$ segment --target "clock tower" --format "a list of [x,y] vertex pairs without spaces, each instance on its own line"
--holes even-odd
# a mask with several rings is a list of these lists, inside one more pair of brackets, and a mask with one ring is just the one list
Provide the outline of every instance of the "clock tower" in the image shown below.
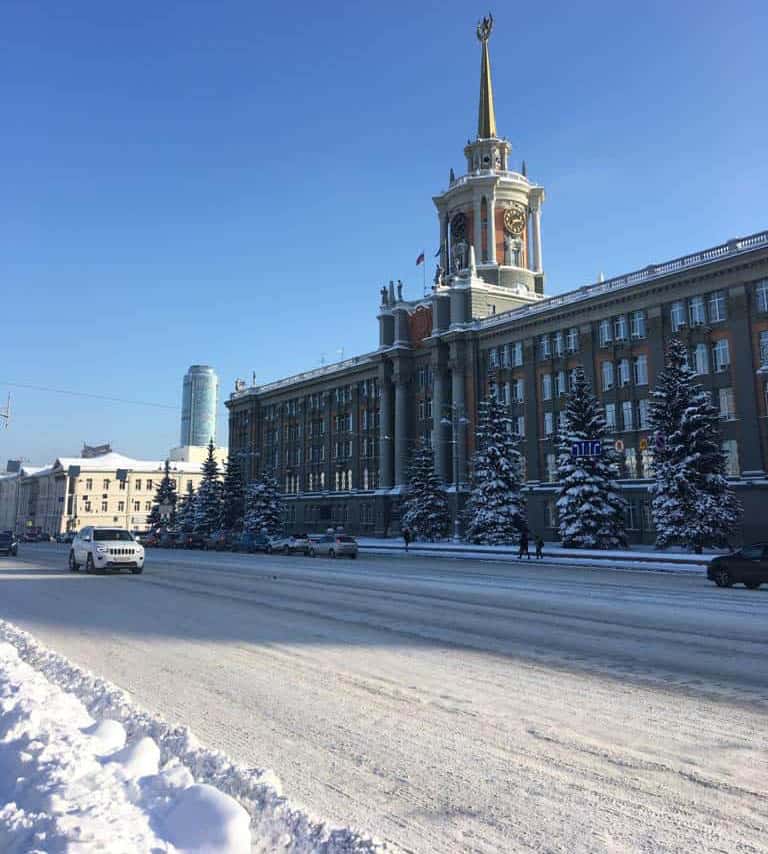
[[[544,286],[540,220],[544,191],[527,177],[524,164],[520,172],[510,168],[511,143],[497,135],[488,44],[494,22],[490,14],[477,25],[477,37],[481,46],[481,65],[477,136],[465,146],[466,174],[455,178],[452,169],[448,188],[433,199],[438,212],[440,227],[440,264],[436,284],[437,293],[458,289],[467,293],[464,322],[542,299]],[[451,322],[463,321],[451,311]],[[451,304],[458,306],[462,301],[451,298]]]

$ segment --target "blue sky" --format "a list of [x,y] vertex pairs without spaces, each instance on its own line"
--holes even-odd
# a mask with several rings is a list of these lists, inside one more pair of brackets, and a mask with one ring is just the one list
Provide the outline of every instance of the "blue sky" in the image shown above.
[[[110,441],[125,454],[159,457],[178,441],[181,378],[190,363],[212,363],[228,395],[237,376],[266,381],[308,368],[376,347],[378,290],[389,278],[401,278],[412,297],[422,290],[416,255],[437,249],[437,224],[431,197],[445,187],[450,167],[463,172],[463,144],[475,133],[479,66],[474,24],[488,9],[450,0],[413,4],[200,2],[60,3],[6,0],[0,8],[0,282],[4,320],[0,342],[0,401],[11,390],[16,414],[8,431],[0,431],[0,461],[19,455],[38,463],[77,451],[82,442]],[[506,4],[496,9],[491,47],[498,128],[547,193],[542,223],[547,291],[553,294],[695,250],[768,227],[768,115],[766,111],[768,16],[765,2],[709,3],[695,2]],[[155,404],[117,403],[21,388],[22,383]]]

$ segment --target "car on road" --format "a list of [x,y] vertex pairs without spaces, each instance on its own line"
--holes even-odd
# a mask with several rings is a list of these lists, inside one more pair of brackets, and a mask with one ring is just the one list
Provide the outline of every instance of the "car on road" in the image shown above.
[[309,555],[310,542],[307,534],[303,533],[282,537],[271,538],[268,548],[266,549],[267,553],[271,553],[294,554],[299,553]]
[[180,538],[180,547],[188,549],[198,550],[202,550],[206,548],[207,544],[205,535],[198,533],[183,533]]
[[249,532],[243,532],[240,536],[234,543],[233,550],[249,553],[263,552],[267,552],[271,550],[270,538],[263,534],[256,534]]
[[11,530],[0,532],[0,553],[9,556],[17,556],[18,552],[18,541],[16,536]]
[[358,544],[354,537],[346,534],[337,533],[333,534],[310,535],[310,546],[308,554],[312,557],[319,555],[324,555],[333,558],[344,556],[348,556],[353,559],[356,559],[358,552]]
[[158,547],[167,549],[180,547],[182,543],[182,535],[175,532],[164,531],[158,535],[156,545]]
[[74,572],[84,567],[86,572],[103,572],[125,568],[130,569],[132,573],[139,574],[143,572],[145,556],[143,546],[135,540],[130,531],[124,529],[87,526],[80,531],[74,539],[69,552],[69,569]]
[[75,535],[71,530],[67,532],[63,532],[55,535],[55,541],[60,544],[71,544],[73,540]]
[[718,556],[712,559],[707,568],[707,577],[721,587],[729,587],[736,583],[743,583],[748,589],[758,589],[762,583],[768,583],[768,543],[760,542],[744,546],[731,554]]

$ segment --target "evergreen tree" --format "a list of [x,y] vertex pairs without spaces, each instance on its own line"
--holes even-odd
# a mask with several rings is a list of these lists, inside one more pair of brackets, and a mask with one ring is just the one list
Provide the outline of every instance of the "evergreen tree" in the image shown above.
[[220,527],[222,519],[222,489],[219,466],[215,458],[215,447],[210,440],[207,451],[207,457],[202,466],[203,476],[195,498],[194,530],[203,534],[209,534]]
[[438,540],[447,536],[450,528],[450,518],[445,490],[435,472],[433,451],[430,443],[422,441],[417,444],[413,451],[410,463],[408,492],[402,506],[401,526],[410,528],[415,537],[430,541]]
[[726,465],[719,428],[719,414],[708,395],[696,381],[694,371],[687,365],[687,350],[680,340],[673,339],[667,348],[665,369],[661,372],[650,403],[650,422],[655,436],[653,469],[656,483],[652,486],[652,514],[657,533],[656,544],[658,548],[679,544],[700,552],[704,546],[725,546],[739,518],[740,507],[725,477]]
[[[559,439],[558,473],[560,487],[557,505],[559,520],[559,533],[563,545],[572,548],[608,549],[626,546],[625,521],[627,504],[617,491],[614,481],[619,475],[618,455],[609,446],[609,437],[602,407],[586,382],[583,371],[579,369],[574,386],[567,398],[565,425]],[[573,443],[585,440],[601,440],[603,452],[599,457],[572,457],[571,450]]]
[[176,517],[176,523],[178,530],[184,533],[190,533],[194,531],[195,517],[195,506],[196,496],[190,482],[187,488],[187,493],[179,499],[177,506]]
[[245,485],[241,461],[238,455],[230,454],[227,460],[222,490],[223,495],[222,500],[223,507],[222,514],[223,527],[229,531],[242,531],[243,527],[245,496]]
[[480,404],[478,429],[476,434],[477,450],[473,458],[472,490],[464,511],[466,532],[465,537],[469,542],[496,545],[514,543],[519,541],[521,531],[527,527],[525,502],[521,492],[522,480],[522,466],[517,437],[512,432],[512,420],[506,408],[499,403],[494,394]]
[[267,471],[262,475],[260,479],[251,483],[246,490],[244,526],[247,531],[257,534],[266,531],[268,536],[278,535],[283,529],[283,516],[284,506],[277,481],[271,472]]
[[[149,527],[154,530],[164,525],[171,530],[175,529],[177,522],[177,506],[178,496],[170,474],[170,462],[166,458],[164,469],[164,474],[157,488],[151,510],[147,520]],[[169,506],[171,508],[169,513],[164,516],[160,509]]]

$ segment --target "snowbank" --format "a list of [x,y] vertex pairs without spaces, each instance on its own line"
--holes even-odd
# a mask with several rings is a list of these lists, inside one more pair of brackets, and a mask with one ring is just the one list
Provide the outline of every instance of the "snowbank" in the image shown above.
[[126,852],[144,851],[222,854],[281,851],[305,854],[365,854],[389,850],[386,845],[346,828],[333,828],[288,805],[273,774],[235,764],[222,753],[200,746],[186,727],[174,726],[132,704],[127,693],[74,665],[10,623],[0,620],[0,805],[0,850],[8,854],[36,851],[89,851],[101,844],[103,850]]

